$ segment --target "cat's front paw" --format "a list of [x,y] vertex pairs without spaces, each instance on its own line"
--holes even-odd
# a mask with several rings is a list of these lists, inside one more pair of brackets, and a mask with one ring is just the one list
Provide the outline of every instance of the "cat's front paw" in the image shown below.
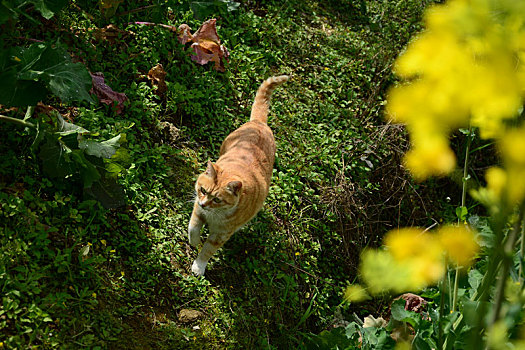
[[189,244],[194,247],[198,247],[201,243],[200,232],[200,228],[192,227],[191,226],[188,230],[188,232]]
[[197,260],[195,260],[192,265],[192,271],[195,275],[200,276],[204,275],[207,263],[200,262]]

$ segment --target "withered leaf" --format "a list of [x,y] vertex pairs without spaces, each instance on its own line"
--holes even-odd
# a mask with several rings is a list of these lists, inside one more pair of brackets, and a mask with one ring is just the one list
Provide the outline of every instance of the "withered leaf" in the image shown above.
[[405,310],[421,313],[425,307],[427,303],[427,301],[423,298],[419,296],[412,293],[406,293],[397,298],[396,299],[396,300],[401,298],[401,299],[405,300],[406,304],[405,305]]
[[135,24],[150,26],[160,26],[176,33],[178,41],[184,45],[191,42],[191,47],[193,51],[191,58],[194,62],[203,65],[211,61],[215,63],[214,68],[215,70],[223,72],[225,71],[225,66],[224,62],[228,61],[229,53],[226,47],[222,45],[216,29],[216,19],[210,19],[202,24],[195,34],[191,35],[191,28],[186,24],[182,24],[177,28],[171,25],[159,24],[148,22],[132,22]]
[[121,29],[112,24],[110,24],[103,28],[99,28],[94,31],[93,35],[96,40],[101,41],[107,41],[113,45],[119,38],[123,39],[134,33],[132,33]]
[[[115,105],[115,114],[120,114],[124,107],[124,103],[128,100],[127,96],[123,93],[116,92],[111,89],[104,81],[104,75],[100,72],[95,73],[90,73],[92,78],[93,84],[92,88],[89,92],[96,95],[102,103],[109,105]],[[116,101],[116,105],[114,104]]]
[[162,96],[166,93],[167,89],[167,84],[166,86],[165,78],[167,73],[164,70],[162,64],[157,64],[157,65],[150,69],[147,76],[150,81],[155,88],[156,86],[155,92],[158,96]]
[[199,64],[203,65],[211,61],[215,63],[214,69],[221,72],[225,71],[224,60],[228,61],[229,53],[225,46],[220,44],[220,39],[218,36],[216,28],[216,19],[210,19],[202,24],[202,25],[194,35],[191,40],[194,43],[190,46],[194,49],[194,53],[191,57],[192,60]]
[[183,45],[189,42],[193,39],[193,35],[191,33],[191,28],[186,24],[182,24],[177,28],[178,41]]
[[214,62],[214,69],[221,72],[225,71],[224,60],[228,61],[229,53],[225,46],[221,44],[220,39],[217,33],[216,24],[216,19],[210,19],[202,24],[195,34],[191,35],[191,28],[186,24],[180,25],[177,30],[178,41],[182,44],[192,42],[191,47],[193,51],[191,58],[193,61],[201,65],[206,65],[209,61]]

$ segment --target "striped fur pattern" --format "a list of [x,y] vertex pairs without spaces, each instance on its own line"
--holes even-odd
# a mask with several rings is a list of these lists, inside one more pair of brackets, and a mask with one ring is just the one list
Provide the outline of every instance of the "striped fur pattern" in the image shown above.
[[204,224],[208,225],[209,235],[192,266],[193,273],[197,275],[203,275],[207,264],[212,255],[239,229],[250,220],[259,212],[268,193],[275,156],[275,145],[273,133],[267,124],[270,100],[272,92],[276,87],[288,80],[288,76],[277,76],[268,79],[262,83],[257,92],[252,108],[250,120],[227,136],[220,148],[220,156],[216,163],[208,162],[206,171],[198,176],[195,186],[196,196],[193,210],[188,229],[189,243],[196,248],[201,242],[200,233]]

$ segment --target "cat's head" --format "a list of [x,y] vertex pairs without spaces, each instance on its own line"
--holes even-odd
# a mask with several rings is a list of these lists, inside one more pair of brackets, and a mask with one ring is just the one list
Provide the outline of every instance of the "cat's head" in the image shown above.
[[205,172],[199,175],[196,182],[195,187],[198,202],[201,207],[206,210],[221,209],[229,209],[234,207],[238,204],[242,190],[242,182],[234,179],[229,178],[223,175],[218,166],[209,161]]

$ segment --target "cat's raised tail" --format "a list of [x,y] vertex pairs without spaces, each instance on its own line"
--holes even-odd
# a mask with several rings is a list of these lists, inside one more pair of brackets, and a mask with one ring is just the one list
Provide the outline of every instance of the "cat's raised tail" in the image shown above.
[[266,124],[269,110],[269,105],[272,93],[274,89],[288,80],[290,76],[282,75],[278,76],[271,77],[264,81],[259,88],[255,97],[251,112],[250,121],[258,121]]

